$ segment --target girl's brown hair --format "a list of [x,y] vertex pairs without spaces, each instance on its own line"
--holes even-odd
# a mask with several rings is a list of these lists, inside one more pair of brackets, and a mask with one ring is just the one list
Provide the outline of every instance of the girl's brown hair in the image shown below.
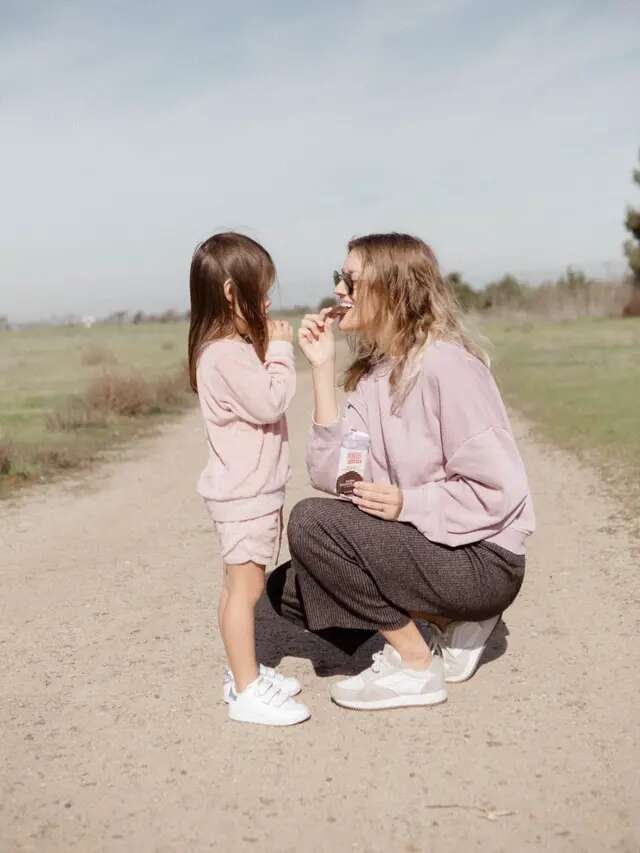
[[345,389],[353,391],[362,377],[369,373],[376,363],[389,356],[395,357],[389,380],[394,392],[394,409],[398,408],[419,372],[421,354],[430,341],[438,339],[457,342],[486,364],[490,362],[483,350],[471,340],[464,326],[459,306],[451,286],[441,273],[435,254],[423,240],[406,234],[391,233],[367,235],[350,241],[348,250],[357,252],[362,261],[358,299],[367,302],[375,316],[367,325],[365,335],[358,339],[355,359],[345,374]]
[[[268,339],[268,326],[264,303],[267,292],[275,280],[276,270],[271,256],[259,243],[244,235],[233,232],[224,232],[212,236],[197,247],[192,258],[190,273],[190,290],[191,310],[188,349],[189,372],[191,388],[197,393],[196,371],[198,359],[205,345],[214,340],[232,335],[236,332],[236,316],[238,308],[248,328],[247,333],[260,360],[264,362]],[[232,301],[227,301],[223,286],[228,279],[232,282]]]

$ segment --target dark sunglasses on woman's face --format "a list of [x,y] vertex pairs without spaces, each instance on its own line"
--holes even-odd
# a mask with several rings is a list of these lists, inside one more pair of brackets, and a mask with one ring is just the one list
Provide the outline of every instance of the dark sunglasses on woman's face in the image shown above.
[[333,271],[333,278],[334,284],[337,288],[340,282],[344,282],[349,296],[353,295],[355,284],[350,274],[345,272],[339,271]]

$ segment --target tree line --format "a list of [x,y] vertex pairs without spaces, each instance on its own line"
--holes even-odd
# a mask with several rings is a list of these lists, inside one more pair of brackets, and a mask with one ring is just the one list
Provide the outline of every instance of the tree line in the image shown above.
[[[616,313],[619,307],[625,316],[640,316],[640,208],[628,206],[624,225],[630,235],[623,248],[629,265],[630,274],[628,283],[606,283],[590,277],[580,270],[570,267],[558,279],[534,286],[509,273],[479,289],[475,288],[457,270],[446,275],[463,311],[516,310],[553,315],[558,306],[571,306],[576,315],[599,315]],[[189,320],[190,312],[171,309],[158,313],[115,311],[99,322],[122,324],[129,323],[136,324],[151,322],[168,323]],[[276,311],[281,316],[296,316],[312,311],[309,305],[297,305]],[[0,331],[10,329],[9,318],[0,314]],[[334,298],[326,297],[320,302],[319,309],[334,304]],[[632,174],[633,181],[640,187],[640,168],[635,168]]]

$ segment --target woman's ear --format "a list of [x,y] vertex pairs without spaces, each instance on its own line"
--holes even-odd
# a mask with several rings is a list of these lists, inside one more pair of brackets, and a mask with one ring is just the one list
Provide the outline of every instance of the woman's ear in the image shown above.
[[231,279],[227,279],[223,285],[225,297],[227,301],[231,304],[234,300],[233,291],[233,282]]

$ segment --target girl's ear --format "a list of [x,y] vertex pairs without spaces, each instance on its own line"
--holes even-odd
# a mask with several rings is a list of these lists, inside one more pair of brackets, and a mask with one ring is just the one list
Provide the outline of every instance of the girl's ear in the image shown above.
[[230,303],[234,302],[233,298],[233,294],[232,290],[233,286],[233,282],[231,279],[227,279],[224,283],[223,287],[226,300]]

